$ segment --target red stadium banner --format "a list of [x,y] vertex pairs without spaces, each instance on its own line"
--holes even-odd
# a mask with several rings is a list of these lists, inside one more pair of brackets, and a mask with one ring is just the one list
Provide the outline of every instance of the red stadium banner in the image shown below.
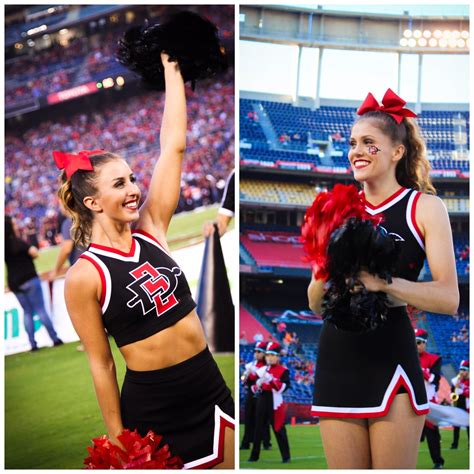
[[97,92],[97,87],[95,82],[91,82],[69,89],[64,90],[59,92],[48,95],[47,100],[48,104],[53,104],[73,99],[82,96]]

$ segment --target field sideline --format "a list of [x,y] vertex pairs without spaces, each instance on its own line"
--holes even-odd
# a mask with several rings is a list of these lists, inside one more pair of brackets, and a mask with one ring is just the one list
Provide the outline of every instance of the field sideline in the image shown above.
[[[88,454],[86,448],[92,438],[104,434],[105,430],[94,392],[92,380],[89,372],[86,355],[76,351],[77,342],[54,348],[45,348],[36,353],[28,352],[5,357],[5,469],[81,469],[83,460]],[[216,217],[218,205],[177,214],[173,219],[167,236],[172,251],[203,240],[202,229],[204,223]],[[229,388],[234,392],[234,355],[214,355]],[[38,273],[44,273],[53,269],[59,246],[43,250],[35,262]],[[121,355],[112,341],[112,347],[117,368],[117,376],[120,387],[124,376],[125,366]]]
[[[323,451],[322,443],[318,426],[310,425],[300,425],[292,426],[286,425],[292,458],[290,464],[281,464],[281,458],[274,434],[272,432],[272,449],[268,451],[262,450],[259,462],[248,462],[250,450],[240,450],[240,469],[327,469]],[[442,455],[445,460],[445,469],[469,469],[469,451],[466,430],[461,429],[459,448],[455,450],[449,450],[453,435],[451,429],[441,429],[442,441]],[[433,464],[429,455],[427,442],[421,443],[417,465],[417,469],[431,469]],[[240,437],[243,438],[244,426],[240,425]]]
[[[96,399],[85,353],[76,351],[77,342],[54,348],[46,348],[34,353],[28,352],[5,357],[5,469],[81,469],[83,460],[88,454],[86,448],[92,438],[105,433],[105,429]],[[216,360],[229,387],[233,393],[234,383],[234,355],[215,355]],[[121,387],[125,371],[124,360],[113,342],[111,343],[117,368],[117,378]]]

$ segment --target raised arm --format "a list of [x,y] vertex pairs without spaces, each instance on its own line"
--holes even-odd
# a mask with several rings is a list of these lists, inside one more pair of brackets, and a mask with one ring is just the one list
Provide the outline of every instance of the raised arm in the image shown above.
[[140,211],[140,218],[136,226],[154,234],[161,242],[165,242],[165,238],[169,223],[179,201],[181,177],[181,166],[186,144],[187,123],[185,89],[183,79],[176,62],[168,62],[167,54],[161,54],[162,60],[164,66],[166,91],[165,96],[165,104],[160,133],[160,156],[155,166],[146,199]]
[[453,314],[457,311],[459,303],[459,294],[451,228],[447,211],[443,202],[438,197],[427,195],[422,195],[417,206],[416,220],[424,236],[426,253],[433,280],[428,282],[413,282],[400,278],[394,278],[392,284],[387,284],[385,281],[361,271],[360,279],[369,291],[381,291],[400,299],[419,309],[436,313]]
[[115,366],[108,339],[103,326],[100,306],[98,300],[98,295],[101,290],[101,284],[97,272],[88,261],[80,259],[67,273],[65,284],[65,296],[67,309],[73,325],[83,344],[87,353],[90,368],[97,398],[110,440],[117,445],[121,446],[116,437],[121,433],[123,429],[121,417],[119,388],[117,383]]

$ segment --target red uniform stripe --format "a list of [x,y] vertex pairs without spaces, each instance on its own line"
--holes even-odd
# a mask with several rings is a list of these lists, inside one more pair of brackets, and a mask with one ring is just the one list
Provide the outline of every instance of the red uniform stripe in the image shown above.
[[378,412],[360,412],[356,413],[352,412],[334,412],[311,410],[311,414],[314,416],[341,418],[368,418],[383,417],[388,414],[391,404],[399,388],[403,385],[407,391],[414,412],[418,415],[423,415],[429,413],[429,408],[423,409],[417,409],[415,404],[414,395],[405,381],[402,376],[400,376],[391,393],[387,402],[386,408]]
[[132,231],[132,234],[140,234],[145,236],[151,239],[157,244],[161,247],[164,248],[162,244],[157,240],[157,238],[145,231],[140,229],[134,229],[136,230]]
[[414,227],[421,240],[424,242],[424,237],[416,222],[416,208],[417,202],[421,195],[421,193],[417,192],[415,197],[413,201],[411,212],[411,219]]
[[125,257],[130,257],[134,255],[136,246],[134,241],[136,240],[132,239],[132,244],[130,249],[129,252],[124,252],[114,248],[97,244],[90,244],[90,247],[109,252]]
[[224,456],[225,432],[225,428],[228,427],[235,429],[235,424],[222,417],[220,419],[219,441],[218,444],[218,454],[216,459],[207,462],[196,466],[191,469],[205,469],[213,467],[222,462],[223,462]]
[[101,284],[100,305],[103,306],[105,300],[106,288],[106,281],[105,276],[102,269],[98,263],[93,259],[90,257],[86,255],[82,254],[79,258],[81,258],[85,259],[93,264],[97,270],[99,274],[101,282]]
[[384,206],[397,197],[407,188],[401,187],[401,188],[383,202],[377,205],[373,205],[367,201],[366,201],[364,192],[363,194],[362,192],[362,196],[366,206],[373,210],[375,210],[383,206]]

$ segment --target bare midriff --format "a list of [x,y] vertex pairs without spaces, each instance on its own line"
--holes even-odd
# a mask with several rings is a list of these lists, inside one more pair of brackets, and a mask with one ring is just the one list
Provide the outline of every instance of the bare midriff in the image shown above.
[[145,371],[161,369],[175,365],[186,360],[203,351],[206,346],[206,341],[202,327],[198,315],[194,309],[186,316],[173,325],[145,339],[123,346],[119,348],[129,369],[137,371]]

